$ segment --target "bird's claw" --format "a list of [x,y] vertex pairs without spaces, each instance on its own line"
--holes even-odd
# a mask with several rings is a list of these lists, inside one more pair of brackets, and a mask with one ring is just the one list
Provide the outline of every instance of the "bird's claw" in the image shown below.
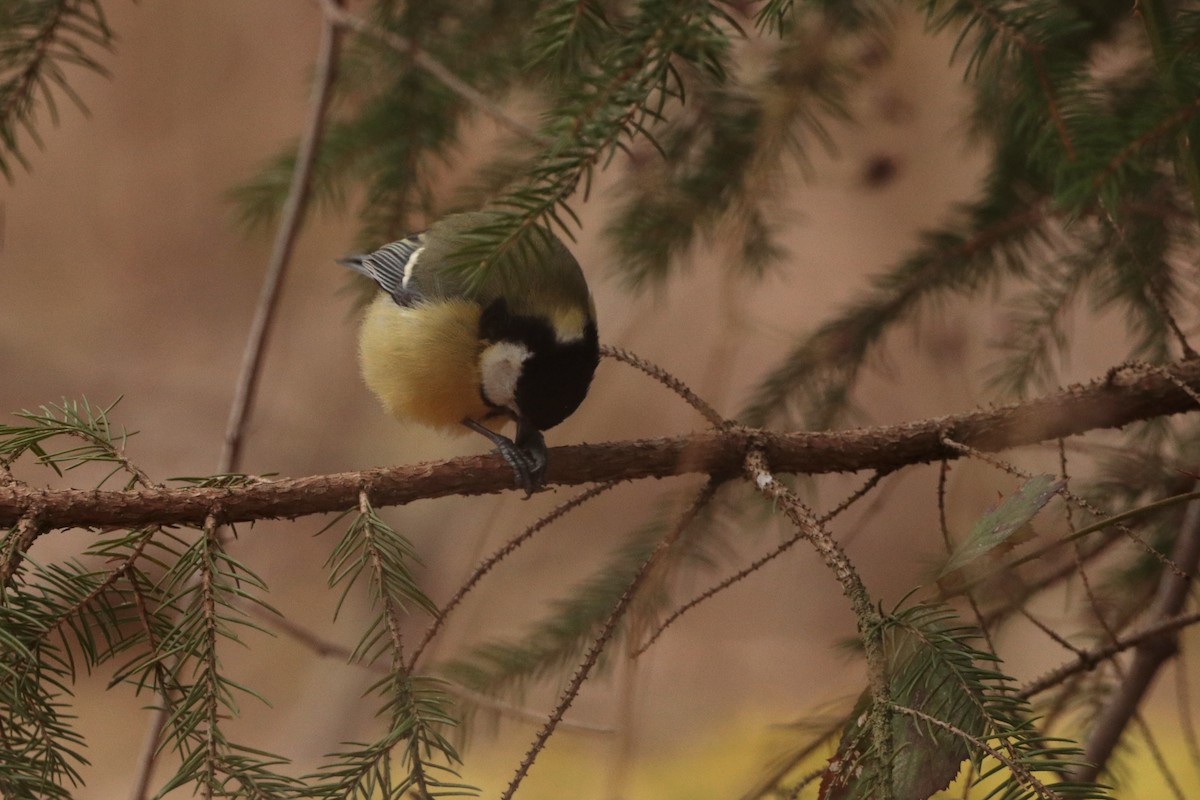
[[483,426],[473,420],[464,420],[464,424],[487,437],[495,445],[496,449],[513,471],[517,487],[525,492],[526,499],[542,487],[548,462],[548,454],[543,435],[539,431],[518,426],[516,442]]
[[515,443],[506,439],[501,442],[497,442],[497,450],[513,470],[515,480],[517,487],[525,491],[525,498],[529,497],[542,485],[546,466],[545,455],[523,449]]

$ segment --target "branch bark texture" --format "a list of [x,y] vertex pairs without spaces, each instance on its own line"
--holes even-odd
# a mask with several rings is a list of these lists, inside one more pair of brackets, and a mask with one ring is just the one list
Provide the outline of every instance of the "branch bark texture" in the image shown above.
[[[552,449],[546,484],[566,485],[699,474],[721,477],[738,475],[749,449],[759,447],[776,473],[809,474],[897,469],[904,466],[959,458],[963,454],[942,444],[943,435],[981,451],[993,452],[1195,409],[1195,402],[1184,387],[1200,387],[1200,361],[1184,361],[1165,367],[1123,369],[1088,384],[1017,404],[896,425],[831,432],[775,433],[742,428],[664,438],[559,447]],[[36,509],[44,529],[186,524],[200,525],[211,512],[222,524],[334,512],[357,506],[360,491],[365,490],[376,507],[455,495],[479,495],[513,489],[511,470],[497,454],[415,465],[259,482],[236,488],[151,488],[129,491],[43,490],[17,482],[0,485],[0,526],[12,526]]]

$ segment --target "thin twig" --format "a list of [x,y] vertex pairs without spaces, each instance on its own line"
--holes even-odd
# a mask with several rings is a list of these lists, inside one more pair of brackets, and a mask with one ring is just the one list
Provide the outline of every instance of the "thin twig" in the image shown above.
[[216,650],[219,635],[217,629],[217,603],[213,582],[214,560],[211,551],[220,547],[217,531],[218,523],[215,514],[210,514],[201,533],[204,545],[204,556],[199,560],[200,591],[196,598],[204,620],[204,661],[202,672],[205,682],[204,688],[206,711],[205,723],[202,735],[205,747],[203,762],[203,795],[207,800],[211,800],[216,780],[221,739],[218,729],[220,702],[220,686],[217,676],[218,670]]
[[592,487],[557,506],[525,529],[522,533],[511,539],[490,556],[479,564],[464,583],[438,612],[415,649],[409,661],[407,669],[411,672],[427,646],[444,625],[447,617],[461,602],[464,598],[495,565],[513,553],[537,533],[575,508],[616,486],[617,482],[613,481]]
[[[802,531],[798,531],[771,550],[753,561],[748,565],[683,604],[661,622],[649,638],[632,653],[636,657],[644,653],[661,637],[670,626],[686,613],[757,571],[804,539],[805,535]],[[845,499],[835,508],[818,519],[818,524],[824,524],[840,514],[871,491],[889,472],[880,471],[875,473],[861,486]]]
[[715,494],[720,482],[710,479],[697,495],[693,502],[638,569],[589,648],[554,709],[535,738],[502,795],[500,800],[511,800],[551,736],[561,722],[564,715],[574,701],[604,649],[614,634],[619,623],[629,609],[644,582],[658,562],[675,544]]
[[761,450],[753,449],[745,459],[745,474],[761,494],[774,501],[814,548],[837,579],[853,610],[866,658],[871,700],[868,724],[864,727],[870,730],[875,757],[884,770],[882,800],[890,800],[893,794],[892,768],[891,701],[886,659],[882,650],[880,615],[860,577],[845,552],[817,520],[815,515],[784,485],[773,475]]
[[717,412],[681,380],[662,368],[624,349],[608,345],[601,345],[601,355],[633,366],[656,380],[678,395],[708,420],[714,428],[724,429],[733,424]]
[[[953,552],[953,541],[949,529],[946,508],[946,497],[947,481],[950,467],[948,460],[944,459],[940,462],[937,490],[937,500],[940,532],[946,552],[948,556]],[[970,587],[964,587],[963,592],[972,611],[989,652],[995,654],[997,650],[988,625],[974,593]]]
[[[1063,507],[1072,548],[1072,556],[1075,568],[1086,596],[1096,618],[1110,641],[1114,642],[1118,639],[1116,632],[1108,622],[1098,598],[1095,593],[1085,567],[1084,558],[1079,541],[1076,537],[1077,532],[1071,503],[1065,503]],[[1065,439],[1059,438],[1058,443],[1060,473],[1065,485],[1070,485],[1070,477],[1068,473]]]
[[1173,617],[1148,626],[1134,634],[1130,634],[1102,647],[1084,651],[1078,659],[1064,664],[1041,677],[1025,685],[1015,696],[1022,699],[1027,699],[1064,682],[1074,675],[1094,669],[1097,664],[1129,649],[1140,646],[1173,633],[1183,628],[1200,623],[1200,612],[1192,612]]
[[344,9],[334,0],[317,0],[327,23],[347,29],[382,42],[397,52],[410,57],[413,64],[427,73],[468,103],[477,108],[502,126],[530,141],[545,146],[552,144],[553,140],[514,118],[499,105],[458,76],[443,63],[405,37],[370,22]]
[[[253,405],[262,369],[262,362],[279,302],[283,280],[308,207],[312,191],[314,167],[325,133],[333,86],[338,71],[342,31],[326,18],[322,26],[309,112],[298,146],[289,191],[282,210],[280,226],[276,235],[248,338],[227,426],[218,473],[234,472],[239,465],[247,421]],[[324,0],[335,8],[340,0]]]

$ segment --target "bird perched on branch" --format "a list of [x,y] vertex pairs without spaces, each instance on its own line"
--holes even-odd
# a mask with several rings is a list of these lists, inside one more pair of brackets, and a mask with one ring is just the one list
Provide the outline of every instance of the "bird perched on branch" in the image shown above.
[[[389,244],[372,253],[346,257],[340,262],[375,281],[380,291],[365,313],[358,346],[364,382],[394,417],[449,431],[472,430],[489,438],[514,471],[517,485],[529,494],[541,485],[547,464],[547,450],[542,432],[562,422],[581,405],[600,359],[594,303],[577,260],[554,234],[541,227],[529,231],[522,242],[480,271],[471,269],[483,232],[500,224],[496,212],[483,211],[449,216],[433,224],[428,230]],[[499,432],[509,420],[517,424],[512,440]]]

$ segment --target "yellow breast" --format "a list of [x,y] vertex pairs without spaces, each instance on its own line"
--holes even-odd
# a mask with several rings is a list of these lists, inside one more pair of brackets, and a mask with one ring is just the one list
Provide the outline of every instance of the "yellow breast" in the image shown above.
[[394,417],[452,431],[466,430],[459,425],[464,418],[481,420],[490,412],[480,397],[480,342],[478,335],[480,308],[476,303],[458,299],[400,307],[388,295],[380,295],[368,308],[360,333],[360,362],[365,383]]

